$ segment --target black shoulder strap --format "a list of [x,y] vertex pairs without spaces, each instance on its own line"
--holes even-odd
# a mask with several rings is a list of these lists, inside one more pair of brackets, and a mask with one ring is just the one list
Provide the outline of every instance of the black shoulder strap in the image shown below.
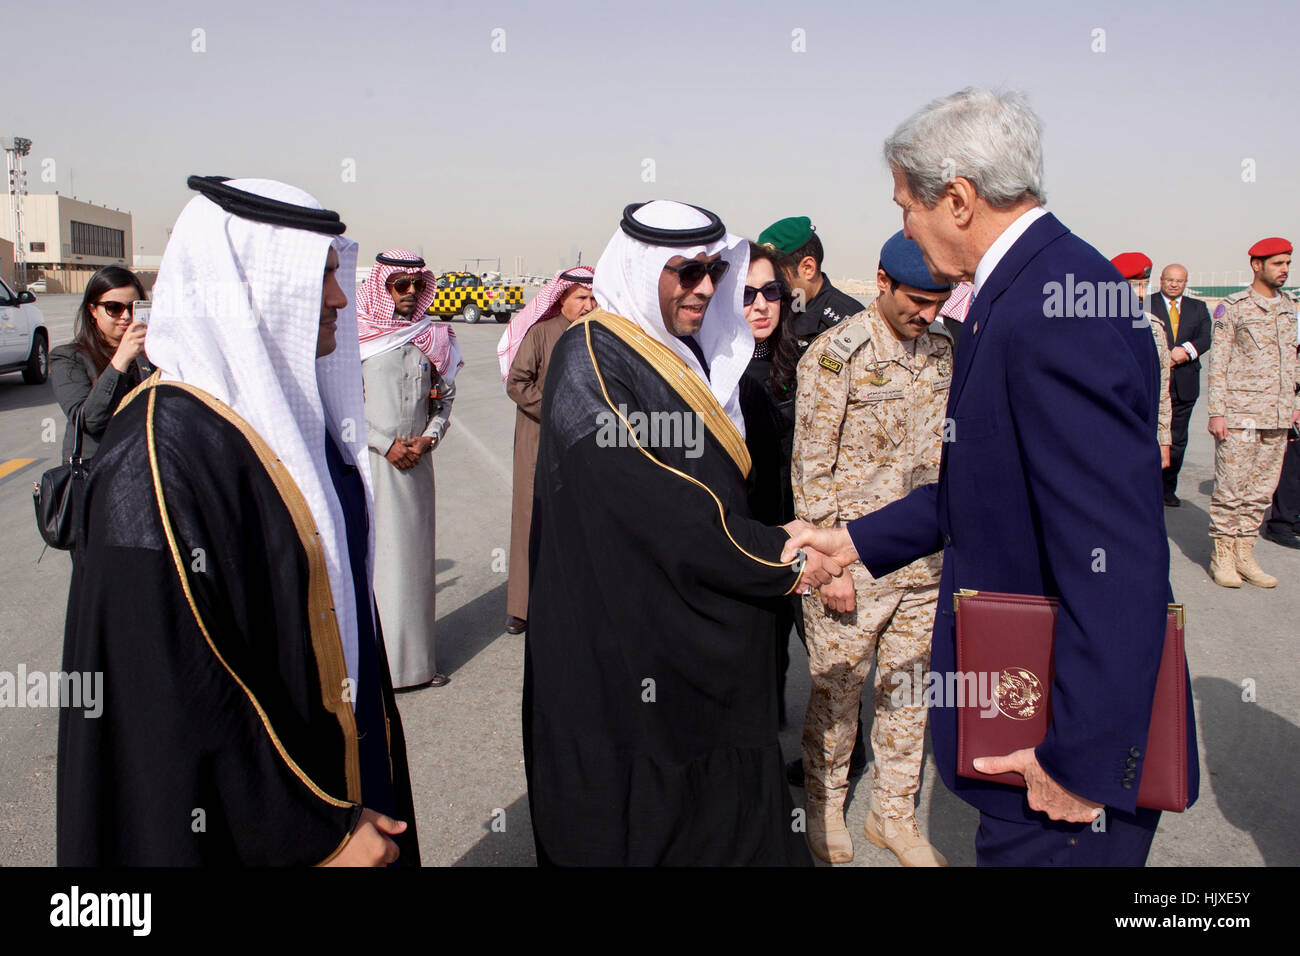
[[84,401],[78,409],[70,426],[75,429],[73,444],[70,459],[72,463],[77,464],[81,463],[84,421]]

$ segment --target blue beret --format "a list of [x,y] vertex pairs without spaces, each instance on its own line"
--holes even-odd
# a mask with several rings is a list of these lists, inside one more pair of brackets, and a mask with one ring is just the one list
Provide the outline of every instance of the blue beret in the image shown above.
[[888,239],[881,250],[880,257],[881,266],[890,277],[899,283],[927,291],[945,291],[950,289],[950,284],[935,282],[926,266],[919,246],[913,241],[905,238],[901,230]]

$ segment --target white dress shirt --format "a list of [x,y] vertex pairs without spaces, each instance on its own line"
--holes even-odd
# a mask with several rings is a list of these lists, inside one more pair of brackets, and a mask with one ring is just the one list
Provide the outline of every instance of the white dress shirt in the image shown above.
[[1041,206],[1035,206],[1014,220],[993,243],[981,258],[973,277],[972,301],[977,297],[983,284],[1001,260],[1014,244],[1035,221],[1046,214],[1046,210]]
[[[1166,303],[1166,311],[1167,315],[1171,313],[1172,308],[1176,306],[1178,310],[1180,318],[1180,324],[1182,319],[1182,312],[1181,295],[1176,299],[1171,299],[1161,293]],[[1195,360],[1199,355],[1194,345],[1189,341],[1182,343],[1176,343],[1174,347],[1181,347],[1188,353],[1189,361]],[[1173,332],[1172,325],[1170,327],[1171,334]]]

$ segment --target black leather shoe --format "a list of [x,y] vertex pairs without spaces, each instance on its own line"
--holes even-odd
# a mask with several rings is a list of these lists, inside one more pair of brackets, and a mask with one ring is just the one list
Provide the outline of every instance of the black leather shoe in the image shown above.
[[433,677],[427,684],[427,686],[434,687],[442,687],[447,685],[450,681],[449,677],[441,673],[436,673]]
[[1163,502],[1165,507],[1176,508],[1181,506],[1181,500],[1172,492],[1164,495]]
[[1300,537],[1293,533],[1279,532],[1274,532],[1266,525],[1260,530],[1260,536],[1272,542],[1287,548],[1300,549]]
[[506,633],[513,635],[523,634],[527,628],[527,620],[514,616],[508,616],[505,627]]

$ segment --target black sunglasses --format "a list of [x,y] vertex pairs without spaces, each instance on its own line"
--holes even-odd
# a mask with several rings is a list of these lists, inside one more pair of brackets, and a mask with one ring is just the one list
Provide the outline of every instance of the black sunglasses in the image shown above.
[[405,295],[413,286],[417,292],[422,291],[426,284],[426,280],[422,277],[410,278],[396,278],[389,282],[389,287],[400,295]]
[[693,288],[701,283],[706,274],[716,286],[729,269],[729,263],[725,260],[719,259],[711,262],[692,261],[677,267],[665,265],[664,269],[676,273],[680,284],[685,288]]
[[761,293],[767,302],[778,302],[783,296],[784,290],[780,282],[773,280],[758,288],[746,285],[743,291],[742,300],[743,306],[748,307],[753,304],[757,296]]
[[113,319],[119,318],[125,313],[131,313],[133,317],[133,307],[134,303],[124,303],[112,300],[96,302],[94,305],[101,308]]

